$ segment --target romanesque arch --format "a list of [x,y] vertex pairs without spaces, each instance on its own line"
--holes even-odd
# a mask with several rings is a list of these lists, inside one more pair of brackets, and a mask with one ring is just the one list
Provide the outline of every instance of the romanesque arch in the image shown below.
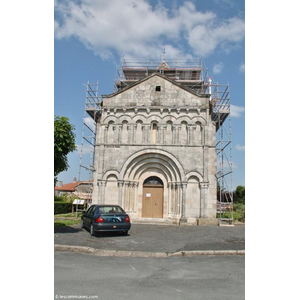
[[[165,151],[157,149],[145,149],[137,152],[130,156],[123,165],[120,171],[119,180],[123,182],[122,191],[118,195],[123,195],[120,201],[124,208],[132,213],[136,213],[137,217],[150,216],[145,211],[145,198],[148,195],[153,195],[149,191],[147,194],[143,188],[143,182],[148,178],[152,176],[160,178],[163,183],[163,189],[160,190],[162,197],[161,201],[162,205],[161,217],[166,217],[172,215],[180,216],[183,195],[182,182],[186,182],[186,177],[182,166],[179,160],[173,155]],[[153,191],[158,191],[158,189],[153,188]],[[157,213],[152,216],[160,216]],[[156,201],[157,199],[152,200]]]

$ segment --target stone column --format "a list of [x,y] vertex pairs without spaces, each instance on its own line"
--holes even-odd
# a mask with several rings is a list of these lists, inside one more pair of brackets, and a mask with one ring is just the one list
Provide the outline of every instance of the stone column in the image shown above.
[[180,187],[180,184],[176,182],[175,184],[174,182],[175,200],[175,207],[174,211],[177,216],[180,215],[180,195],[179,191]]
[[167,125],[163,125],[162,128],[163,126],[162,137],[162,143],[165,144],[166,144],[166,133]]
[[98,204],[104,204],[105,202],[105,198],[104,200],[105,195],[105,191],[106,181],[100,180],[102,181],[98,181],[99,191]]
[[122,207],[124,207],[122,202],[123,198],[122,200],[123,189],[124,183],[123,181],[118,181],[118,186],[119,190],[118,197],[118,205]]
[[95,204],[101,204],[101,198],[102,190],[102,186],[100,185],[100,181],[98,181],[97,184],[98,188],[97,203]]
[[136,208],[137,207],[138,207],[136,202],[137,200],[137,194],[138,186],[138,182],[133,182],[133,194],[132,198],[133,198],[132,202],[133,200],[132,205],[132,211],[133,213],[137,213]]
[[203,178],[204,182],[207,182],[208,180],[208,146],[203,146]]
[[117,131],[118,127],[117,125],[113,125],[112,130],[113,128],[113,137],[112,141],[113,139],[113,144],[116,144],[117,142],[118,135]]
[[206,182],[201,182],[200,184],[199,182],[200,188],[200,218],[206,218],[207,216],[206,210],[207,208],[207,197],[208,183]]
[[173,125],[172,128],[172,144],[176,144],[177,142],[177,128],[178,130],[177,125]]
[[191,126],[188,125],[187,128],[187,144],[189,145],[191,142]]
[[157,144],[162,144],[162,125],[157,125]]
[[173,200],[172,198],[173,213],[175,215],[177,215],[178,206],[177,203],[177,185],[178,184],[174,183],[172,185],[172,191],[173,189],[172,196]]
[[132,211],[132,184],[130,181],[128,184],[128,202],[127,200],[128,206],[128,212],[131,213]]
[[108,125],[105,125],[104,128],[104,143],[107,143],[108,133]]
[[137,125],[132,125],[132,136],[133,134],[132,139],[132,143],[134,143],[135,145],[136,141],[136,131]]
[[119,127],[118,132],[118,144],[121,144],[122,143],[122,139],[123,125],[118,125],[118,129]]
[[142,144],[145,144],[145,125],[141,125],[142,137]]
[[177,194],[178,202],[177,204],[178,216],[181,216],[181,209],[182,199],[181,195],[182,197],[181,188],[181,183],[178,182],[177,185]]
[[196,126],[192,126],[191,129],[191,143],[189,144],[194,145],[195,143],[195,136]]
[[188,183],[184,182],[181,184],[182,190],[182,204],[181,217],[180,222],[186,223],[187,221],[187,217],[186,219],[185,213],[186,191],[187,184]]
[[181,126],[179,125],[178,124],[177,138],[177,143],[180,144],[181,144],[180,137],[181,130]]
[[128,142],[126,143],[131,144],[131,125],[127,125],[128,133]]
[[147,137],[146,142],[148,144],[150,144],[151,129],[151,125],[146,125],[147,127],[147,131],[146,129],[147,133]]
[[129,209],[129,188],[130,182],[126,181],[128,182],[125,182],[125,192],[124,203],[124,207],[123,207],[125,211],[128,211]]
[[169,181],[167,185],[168,189],[168,216],[170,216],[172,211],[171,209],[172,207],[172,183],[170,182]]
[[208,134],[209,136],[209,130],[208,125],[206,125],[204,131],[204,143],[206,146],[209,142],[209,139],[210,141]]

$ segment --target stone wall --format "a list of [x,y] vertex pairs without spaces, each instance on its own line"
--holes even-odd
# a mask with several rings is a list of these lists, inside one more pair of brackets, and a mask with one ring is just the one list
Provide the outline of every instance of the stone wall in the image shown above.
[[[95,152],[95,165],[93,203],[118,203],[135,218],[142,218],[142,201],[143,181],[149,176],[158,176],[164,183],[163,219],[187,220],[189,222],[197,222],[197,218],[215,218],[216,212],[216,164],[215,125],[210,121],[209,98],[205,95],[201,96],[190,92],[169,80],[159,75],[154,75],[123,91],[103,97],[102,115],[98,122]],[[156,86],[160,86],[160,91],[156,91]]]

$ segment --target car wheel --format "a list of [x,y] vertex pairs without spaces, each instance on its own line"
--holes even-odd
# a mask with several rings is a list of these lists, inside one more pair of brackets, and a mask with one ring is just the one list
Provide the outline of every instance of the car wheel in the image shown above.
[[90,232],[91,236],[95,236],[94,227],[93,229],[93,224],[91,224],[90,228]]

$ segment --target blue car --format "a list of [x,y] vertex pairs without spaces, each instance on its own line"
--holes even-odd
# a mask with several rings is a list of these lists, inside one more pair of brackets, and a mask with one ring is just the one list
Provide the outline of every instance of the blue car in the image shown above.
[[89,229],[92,236],[93,236],[98,232],[119,232],[125,235],[127,235],[131,227],[130,217],[126,213],[120,206],[116,205],[92,205],[87,211],[82,213],[81,220],[81,228],[85,227]]

